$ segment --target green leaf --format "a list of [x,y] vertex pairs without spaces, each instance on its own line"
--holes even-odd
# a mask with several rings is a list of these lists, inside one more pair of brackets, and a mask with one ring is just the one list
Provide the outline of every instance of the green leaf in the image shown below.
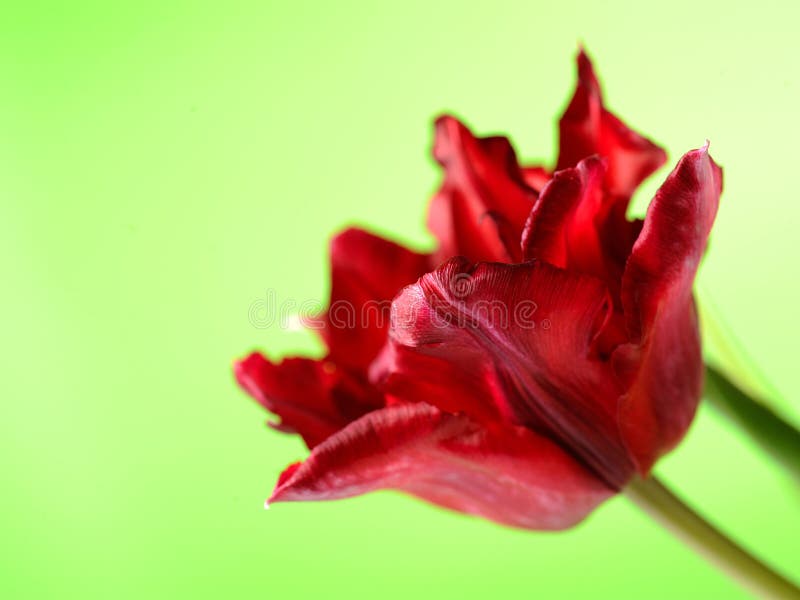
[[734,383],[720,371],[706,364],[705,389],[706,399],[718,410],[742,429],[779,463],[800,483],[800,431],[782,418],[772,409],[764,403],[754,398]]

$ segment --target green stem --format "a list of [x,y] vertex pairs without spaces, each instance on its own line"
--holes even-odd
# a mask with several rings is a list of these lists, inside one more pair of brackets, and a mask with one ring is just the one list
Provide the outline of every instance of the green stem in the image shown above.
[[636,478],[624,489],[625,496],[658,522],[757,597],[767,599],[796,600],[800,599],[800,589],[791,582],[751,555],[701,517],[654,477],[644,479]]
[[800,431],[785,421],[765,404],[754,399],[715,368],[707,365],[705,380],[705,396],[712,405],[746,432],[769,454],[786,469],[800,482]]

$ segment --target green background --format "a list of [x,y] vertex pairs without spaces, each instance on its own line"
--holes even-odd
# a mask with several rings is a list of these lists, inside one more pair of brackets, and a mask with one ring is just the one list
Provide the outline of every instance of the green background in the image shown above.
[[[257,346],[275,355],[320,350],[308,333],[254,327],[247,318],[251,305],[274,290],[279,301],[325,300],[328,286],[326,247],[329,234],[349,223],[363,224],[425,249],[433,244],[423,225],[423,210],[439,176],[429,156],[432,116],[445,109],[457,112],[481,133],[509,132],[524,159],[554,159],[556,118],[572,91],[576,46],[581,39],[595,59],[611,108],[669,149],[670,162],[710,137],[712,154],[726,168],[723,204],[699,285],[760,369],[778,405],[797,418],[798,269],[797,141],[800,137],[800,41],[791,4],[694,2],[644,2],[393,3],[4,2],[0,12],[0,257],[3,371],[0,386],[0,596],[8,598],[620,598],[742,598],[737,588],[620,498],[606,504],[578,529],[558,535],[522,532],[455,515],[390,492],[334,503],[279,505],[266,513],[261,506],[282,466],[305,455],[300,441],[265,429],[265,414],[235,387],[229,370],[232,359]],[[684,445],[658,465],[658,472],[719,524],[786,572],[800,577],[800,496],[777,469],[709,409],[703,408]],[[641,210],[667,169],[649,181],[636,203]]]

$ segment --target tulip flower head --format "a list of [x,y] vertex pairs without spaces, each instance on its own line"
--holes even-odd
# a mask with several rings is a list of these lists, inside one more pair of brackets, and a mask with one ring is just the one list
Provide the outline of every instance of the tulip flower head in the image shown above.
[[[553,530],[573,526],[638,475],[646,476],[656,461],[679,443],[692,421],[701,394],[703,369],[692,285],[718,208],[723,176],[705,147],[685,153],[656,193],[643,220],[628,220],[625,213],[634,190],[667,160],[664,151],[606,109],[590,60],[580,51],[576,92],[559,122],[560,146],[555,169],[520,165],[509,141],[503,137],[476,137],[452,115],[436,119],[434,157],[443,169],[443,180],[429,207],[428,226],[439,243],[433,254],[418,253],[362,230],[352,228],[336,236],[331,245],[332,284],[329,310],[319,320],[327,354],[323,359],[291,358],[275,363],[256,352],[235,364],[236,379],[249,394],[280,419],[274,427],[301,435],[312,453],[283,472],[268,502],[323,500],[349,497],[380,489],[397,489],[444,507],[520,528]],[[390,307],[387,319],[373,308]]]

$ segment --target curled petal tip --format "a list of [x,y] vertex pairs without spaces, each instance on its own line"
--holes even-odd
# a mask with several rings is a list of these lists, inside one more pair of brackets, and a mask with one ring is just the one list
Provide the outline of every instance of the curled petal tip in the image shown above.
[[694,150],[687,152],[681,160],[679,164],[685,160],[689,160],[698,165],[709,165],[716,177],[721,179],[721,169],[714,159],[710,154],[710,140],[706,139],[702,146]]
[[291,488],[290,482],[294,474],[300,467],[302,463],[300,462],[295,462],[287,467],[280,475],[272,492],[268,499],[265,502],[265,507],[274,503],[282,501],[282,497],[285,499],[287,489]]
[[460,123],[459,119],[454,115],[448,112],[444,112],[437,115],[434,119],[434,125],[436,128],[456,125]]
[[275,487],[268,498],[264,502],[264,509],[269,510],[273,504],[280,501],[278,497],[280,495],[281,485],[280,481]]
[[605,172],[608,167],[608,159],[600,154],[595,153],[582,160],[577,166],[578,168],[595,170],[599,169]]
[[343,240],[346,240],[350,237],[361,235],[362,230],[354,226],[350,225],[344,227],[340,230],[333,234],[329,239],[329,245],[333,247],[341,244]]
[[248,367],[258,360],[259,353],[253,352],[242,358],[234,359],[232,362],[232,368],[234,376],[238,384],[247,391],[249,391]]
[[589,90],[600,97],[600,85],[597,79],[592,61],[581,43],[576,59],[579,83],[588,87]]
[[453,115],[448,113],[444,113],[436,117],[434,121],[434,135],[433,152],[434,158],[442,164],[446,161],[451,160],[453,153],[457,151],[458,141],[464,129],[464,125]]
[[243,369],[243,362],[247,359],[242,359],[236,358],[231,363],[231,367],[234,374],[238,379],[239,375]]

